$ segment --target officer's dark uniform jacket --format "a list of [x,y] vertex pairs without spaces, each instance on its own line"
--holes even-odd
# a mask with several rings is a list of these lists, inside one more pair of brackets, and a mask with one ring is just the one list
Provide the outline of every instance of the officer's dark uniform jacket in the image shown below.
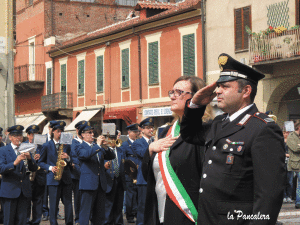
[[[233,121],[223,128],[221,127],[223,122],[227,115],[221,115],[216,117],[212,123],[210,131],[205,138],[201,119],[204,113],[205,107],[194,109],[186,107],[185,112],[181,126],[181,134],[183,139],[187,142],[201,145],[205,144],[205,159],[203,165],[203,171],[199,193],[198,224],[211,225],[218,224],[222,225],[231,224],[275,224],[282,204],[285,181],[285,155],[283,138],[282,133],[279,127],[273,120],[263,113],[259,113],[255,104],[240,115]],[[248,216],[246,219],[242,216]]]

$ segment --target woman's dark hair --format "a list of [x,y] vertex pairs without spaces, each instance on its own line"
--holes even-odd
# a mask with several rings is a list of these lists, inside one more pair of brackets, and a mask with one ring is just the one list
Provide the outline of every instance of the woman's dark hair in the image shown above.
[[193,95],[200,89],[204,87],[205,87],[205,83],[204,82],[201,78],[192,76],[183,76],[179,77],[174,83],[173,86],[177,83],[181,81],[190,81],[191,85],[191,87],[192,95]]

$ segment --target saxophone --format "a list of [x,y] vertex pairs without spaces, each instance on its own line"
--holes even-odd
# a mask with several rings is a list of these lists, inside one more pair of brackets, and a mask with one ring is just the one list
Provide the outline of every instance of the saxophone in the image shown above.
[[57,161],[56,166],[58,169],[59,170],[55,173],[54,178],[54,179],[59,181],[60,180],[61,180],[64,168],[67,164],[62,158],[61,160],[61,155],[63,151],[64,146],[62,143],[59,148]]

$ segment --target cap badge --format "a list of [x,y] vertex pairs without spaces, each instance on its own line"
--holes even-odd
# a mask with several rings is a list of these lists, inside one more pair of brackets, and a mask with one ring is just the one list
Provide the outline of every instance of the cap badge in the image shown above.
[[16,130],[20,130],[21,128],[22,127],[18,126],[17,125]]
[[228,57],[226,56],[220,56],[218,60],[218,63],[221,71],[223,71],[223,69],[222,65],[225,65],[227,63],[228,59]]
[[32,126],[32,129],[36,129],[36,126]]
[[152,118],[150,118],[149,121],[150,122],[152,123]]
[[86,122],[82,122],[82,126],[84,123]]
[[64,124],[64,122],[62,122],[61,121],[60,126],[63,126]]

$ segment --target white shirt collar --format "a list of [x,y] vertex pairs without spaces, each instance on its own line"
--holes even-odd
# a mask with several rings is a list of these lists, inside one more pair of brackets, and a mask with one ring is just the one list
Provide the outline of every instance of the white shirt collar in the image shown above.
[[[251,107],[253,106],[253,103],[239,110],[233,114],[229,117],[230,122],[231,122],[237,118],[239,116],[246,111]],[[229,116],[225,117],[228,118],[228,117]]]
[[48,140],[51,140],[51,136],[49,132],[48,135]]
[[82,138],[81,140],[77,135],[74,139],[81,143],[83,142]]
[[53,140],[54,144],[57,145],[55,144],[60,144],[59,140],[57,143],[53,138]]
[[85,141],[82,141],[88,144],[90,146],[94,145],[92,144],[94,143],[89,143]]
[[150,139],[146,138],[148,137],[143,136],[143,137],[146,141],[148,143]]
[[17,147],[17,146],[11,143],[12,148],[15,150]]
[[129,140],[133,143],[135,141],[133,140],[129,138]]

